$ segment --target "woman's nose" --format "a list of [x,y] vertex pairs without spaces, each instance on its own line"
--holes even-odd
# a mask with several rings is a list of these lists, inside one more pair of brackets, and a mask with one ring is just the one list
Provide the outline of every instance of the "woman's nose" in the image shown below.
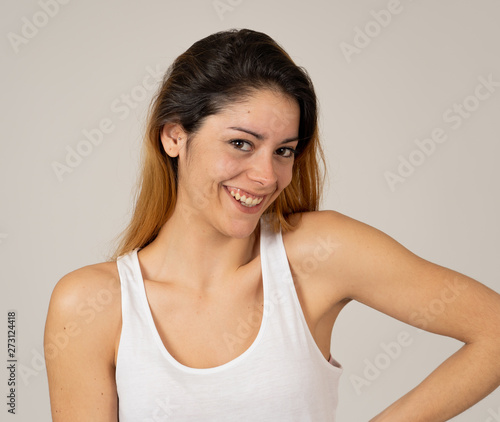
[[277,177],[274,160],[272,156],[264,155],[255,156],[248,171],[248,177],[252,180],[264,186],[274,185],[277,181]]

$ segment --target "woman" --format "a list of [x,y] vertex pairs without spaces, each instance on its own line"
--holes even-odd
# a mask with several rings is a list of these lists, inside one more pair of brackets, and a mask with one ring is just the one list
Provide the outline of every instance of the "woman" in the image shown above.
[[[334,323],[341,309],[353,299],[409,324],[463,341],[465,345],[413,390],[400,399],[372,421],[444,421],[465,410],[500,385],[500,295],[470,278],[419,258],[378,230],[333,211],[317,211],[321,186],[319,164],[323,156],[318,142],[316,96],[307,74],[267,35],[249,30],[216,33],[194,44],[172,64],[152,105],[148,124],[140,192],[133,217],[113,261],[82,268],[63,277],[53,291],[46,327],[46,359],[54,421],[82,420],[107,421],[209,420],[330,421],[335,420],[338,380],[343,368],[330,356],[330,339]],[[443,300],[443,312],[429,319],[425,311],[432,300]],[[451,284],[460,293],[451,299],[445,293]],[[55,346],[57,336],[67,339]]]

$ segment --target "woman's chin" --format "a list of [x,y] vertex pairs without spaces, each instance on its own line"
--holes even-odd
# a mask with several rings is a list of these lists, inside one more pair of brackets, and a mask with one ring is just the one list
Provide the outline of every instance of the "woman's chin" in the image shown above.
[[226,232],[228,236],[233,238],[240,239],[244,239],[250,237],[254,233],[259,221],[257,218],[255,222],[246,221],[242,222],[242,221],[238,222],[234,221],[226,228]]

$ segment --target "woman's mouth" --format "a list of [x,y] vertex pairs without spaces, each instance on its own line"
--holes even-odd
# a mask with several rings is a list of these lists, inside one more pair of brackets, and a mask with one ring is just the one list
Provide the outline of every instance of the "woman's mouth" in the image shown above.
[[236,200],[242,205],[246,207],[250,208],[254,207],[258,205],[263,201],[264,197],[262,196],[256,196],[237,188],[230,187],[226,187],[231,195]]

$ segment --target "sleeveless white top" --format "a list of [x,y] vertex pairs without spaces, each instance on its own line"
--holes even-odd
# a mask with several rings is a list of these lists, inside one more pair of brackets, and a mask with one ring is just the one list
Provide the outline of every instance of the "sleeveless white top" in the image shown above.
[[[120,422],[197,421],[270,421],[335,422],[339,379],[343,369],[332,357],[328,362],[317,346],[308,328],[293,282],[281,234],[272,232],[262,218],[260,246],[263,286],[264,308],[260,330],[252,345],[243,353],[228,363],[212,368],[193,368],[185,366],[173,358],[166,349],[156,328],[148,302],[137,254],[137,249],[117,259],[122,293],[122,329],[117,359],[116,376]],[[245,335],[243,325],[237,335]]]

